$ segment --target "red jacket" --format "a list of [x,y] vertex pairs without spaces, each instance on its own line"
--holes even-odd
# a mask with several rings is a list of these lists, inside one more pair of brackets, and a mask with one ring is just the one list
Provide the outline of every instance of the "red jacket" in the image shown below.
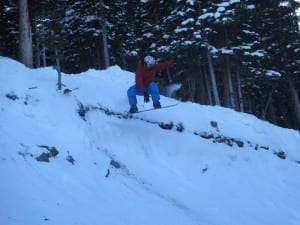
[[135,77],[136,83],[140,91],[144,93],[145,92],[145,88],[147,87],[149,83],[153,82],[156,74],[158,72],[161,70],[165,69],[173,64],[173,62],[172,60],[168,60],[154,65],[149,69],[145,67],[140,63],[137,68]]

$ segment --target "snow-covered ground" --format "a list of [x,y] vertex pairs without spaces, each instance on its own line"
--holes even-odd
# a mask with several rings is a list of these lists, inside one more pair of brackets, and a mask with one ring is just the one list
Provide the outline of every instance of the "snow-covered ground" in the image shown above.
[[[44,224],[67,225],[245,225],[300,225],[300,136],[299,131],[281,128],[259,119],[251,115],[216,106],[204,106],[188,102],[181,102],[174,107],[140,113],[129,117],[126,113],[129,108],[126,93],[128,87],[134,83],[134,74],[113,66],[104,71],[90,70],[78,75],[63,75],[62,80],[64,86],[61,92],[56,90],[57,74],[53,68],[30,69],[11,59],[0,56],[0,225],[39,225]],[[176,100],[162,96],[161,105],[175,104]],[[145,104],[139,96],[139,109],[151,108],[151,103]],[[44,155],[49,162],[38,161]],[[73,91],[65,95],[63,91],[68,89]]]

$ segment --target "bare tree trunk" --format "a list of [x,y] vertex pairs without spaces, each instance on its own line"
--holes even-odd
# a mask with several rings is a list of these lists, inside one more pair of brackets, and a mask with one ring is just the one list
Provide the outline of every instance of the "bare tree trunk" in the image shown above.
[[47,66],[46,59],[46,49],[45,44],[43,39],[42,46],[42,51],[41,49],[42,53],[41,51],[42,57],[42,63],[43,67],[46,67]]
[[120,47],[119,52],[120,57],[121,61],[122,69],[123,69],[127,70],[128,68],[127,62],[126,59],[126,54],[124,52],[122,47]]
[[100,6],[101,7],[100,11],[101,13],[100,24],[102,28],[102,36],[103,48],[104,64],[105,68],[108,68],[110,66],[109,53],[108,41],[106,27],[106,22],[103,11],[104,11],[104,7],[103,0],[99,0]]
[[262,109],[262,113],[261,118],[265,120],[266,118],[267,113],[270,105],[272,101],[272,97],[275,90],[275,89],[274,87],[270,93],[269,93],[267,101],[265,106],[263,110]]
[[58,90],[61,90],[62,89],[61,74],[61,68],[60,63],[58,50],[56,46],[55,47],[55,55],[56,65],[56,69],[58,73],[58,80],[57,84],[58,86]]
[[270,107],[270,111],[269,109],[270,113],[270,119],[272,123],[277,124],[277,120],[274,106],[273,102],[271,102]]
[[244,112],[244,101],[242,93],[241,80],[240,76],[240,72],[238,70],[237,72],[237,84],[238,92],[239,108],[240,112]]
[[36,41],[36,49],[35,47],[36,51],[36,67],[39,68],[41,67],[40,54],[41,56],[40,41],[38,36],[37,34],[35,39]]
[[211,92],[212,94],[211,86],[209,80],[208,73],[207,75],[207,70],[203,69],[204,73],[204,77],[206,89],[208,103],[209,105],[213,105],[212,95]]
[[[229,80],[227,71],[225,71],[222,69],[221,69],[220,74],[221,77],[223,81],[223,83],[222,87],[223,87],[222,103],[225,107],[229,107],[229,108],[231,107],[230,98],[229,84]],[[227,67],[225,66],[227,65],[220,64],[221,68],[223,68]]]
[[252,101],[251,103],[251,98],[247,95],[246,94],[246,99],[248,106],[248,111],[247,112],[251,114],[255,114],[253,110]]
[[172,82],[171,74],[169,68],[167,68],[166,71],[168,79],[168,83],[171,84]]
[[100,40],[97,40],[100,38],[97,38],[96,43],[96,59],[97,57],[96,65],[96,69],[101,69],[102,64],[101,63],[101,49],[100,44],[101,46]]
[[32,39],[31,26],[30,24],[28,8],[28,4],[27,0],[18,0],[19,12],[19,31],[20,35],[19,39],[20,43],[19,44],[20,58],[21,62],[25,65],[30,68],[33,68],[33,60]]
[[37,33],[37,26],[35,21],[32,23],[34,23],[34,27],[36,32],[34,33],[36,33],[35,38],[35,44],[36,60],[36,67],[39,68],[40,68],[41,64],[40,58],[41,54],[40,43],[40,37]]
[[294,115],[296,122],[296,126],[299,130],[300,128],[300,103],[298,94],[298,90],[296,88],[294,84],[294,82],[290,76],[287,76],[287,78],[289,86],[290,94],[292,102],[292,107],[294,114]]
[[233,86],[232,80],[232,76],[230,63],[229,56],[226,56],[226,63],[227,79],[228,85],[229,97],[230,107],[232,107],[234,109],[238,108],[236,106],[236,100],[235,102],[236,97]]
[[103,46],[104,62],[105,68],[108,68],[110,65],[109,55],[108,46],[107,35],[105,27],[105,25],[103,25],[102,32]]
[[188,89],[189,93],[189,101],[194,102],[195,100],[194,96],[195,96],[196,83],[193,77],[191,78],[189,78],[188,81],[189,91]]
[[[41,42],[40,56],[41,58],[43,68],[44,67],[48,66],[47,65],[46,58],[46,50],[45,39],[43,35],[41,38],[40,36]],[[45,7],[43,3],[42,11],[42,15],[45,16]]]
[[213,92],[214,102],[216,105],[220,105],[220,100],[218,91],[217,86],[215,75],[212,59],[212,57],[210,52],[207,48],[207,56],[209,69],[211,81],[212,88]]

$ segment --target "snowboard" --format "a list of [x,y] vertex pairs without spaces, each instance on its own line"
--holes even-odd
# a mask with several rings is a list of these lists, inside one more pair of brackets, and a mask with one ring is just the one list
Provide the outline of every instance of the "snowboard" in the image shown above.
[[[132,114],[136,114],[148,111],[156,110],[160,110],[161,109],[173,107],[179,104],[180,103],[175,103],[177,104],[166,105],[159,108],[152,108],[141,110],[137,111],[139,112],[133,113]],[[130,114],[132,113],[128,113]]]

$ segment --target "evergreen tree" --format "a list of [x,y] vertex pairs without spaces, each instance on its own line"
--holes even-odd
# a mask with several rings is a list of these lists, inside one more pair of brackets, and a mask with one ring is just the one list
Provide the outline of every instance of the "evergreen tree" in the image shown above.
[[1,25],[0,34],[0,54],[5,56],[9,56],[15,59],[18,59],[18,47],[17,49],[19,35],[18,37],[19,32],[18,31],[19,27],[18,20],[18,8],[16,2],[17,1],[7,0],[1,0],[0,5],[0,21]]
[[106,17],[108,22],[108,26],[109,40],[111,45],[112,57],[113,62],[119,64],[125,69],[134,70],[136,66],[136,62],[140,49],[138,43],[138,39],[137,34],[140,29],[140,22],[139,17],[140,5],[139,1],[123,1],[119,0],[111,2],[107,0],[105,3],[107,6]]
[[[106,27],[102,8],[106,6],[101,4],[101,1],[95,0],[90,0],[88,1],[68,1],[68,6],[61,21],[64,27],[64,29],[70,41],[67,44],[65,53],[69,71],[76,69],[80,71],[90,68],[105,68],[109,62],[108,56],[104,56],[103,52],[107,51],[108,46],[105,42],[107,37],[103,38],[103,32],[106,36]],[[74,69],[74,62],[76,67]]]
[[[244,68],[244,92],[248,97],[249,101],[248,106],[248,111],[255,114],[261,118],[266,118],[269,109],[270,120],[276,122],[273,115],[273,111],[276,110],[274,106],[281,108],[281,105],[274,103],[274,99],[277,93],[283,90],[294,89],[293,93],[289,96],[295,96],[287,99],[294,99],[293,104],[297,109],[297,98],[295,89],[290,82],[290,88],[281,88],[286,82],[281,82],[282,78],[288,79],[291,73],[288,70],[289,65],[295,65],[299,56],[294,50],[299,48],[299,30],[297,24],[297,18],[295,15],[296,3],[293,1],[271,1],[255,1],[253,0],[244,2],[239,9],[239,15],[243,15],[240,30],[244,31],[238,36],[237,42],[243,40],[240,45],[243,50],[242,64]],[[279,111],[284,111],[289,103],[285,102],[284,107]],[[284,57],[289,54],[290,62]],[[292,69],[293,73],[297,71],[296,67]],[[281,93],[286,97],[289,93]],[[288,123],[288,117],[284,123]]]
[[[288,124],[295,124],[295,128],[300,128],[300,102],[299,98],[300,82],[300,67],[299,69],[300,61],[300,34],[298,24],[298,18],[296,14],[296,9],[299,8],[299,3],[291,0],[289,1],[273,1],[274,6],[269,8],[269,12],[270,18],[266,21],[269,28],[267,49],[268,55],[272,60],[267,62],[266,65],[273,70],[278,71],[281,75],[280,82],[288,86],[282,94],[289,97],[285,105],[279,105],[281,111],[290,110],[294,116],[290,118],[286,118]],[[290,107],[286,107],[287,104]]]

